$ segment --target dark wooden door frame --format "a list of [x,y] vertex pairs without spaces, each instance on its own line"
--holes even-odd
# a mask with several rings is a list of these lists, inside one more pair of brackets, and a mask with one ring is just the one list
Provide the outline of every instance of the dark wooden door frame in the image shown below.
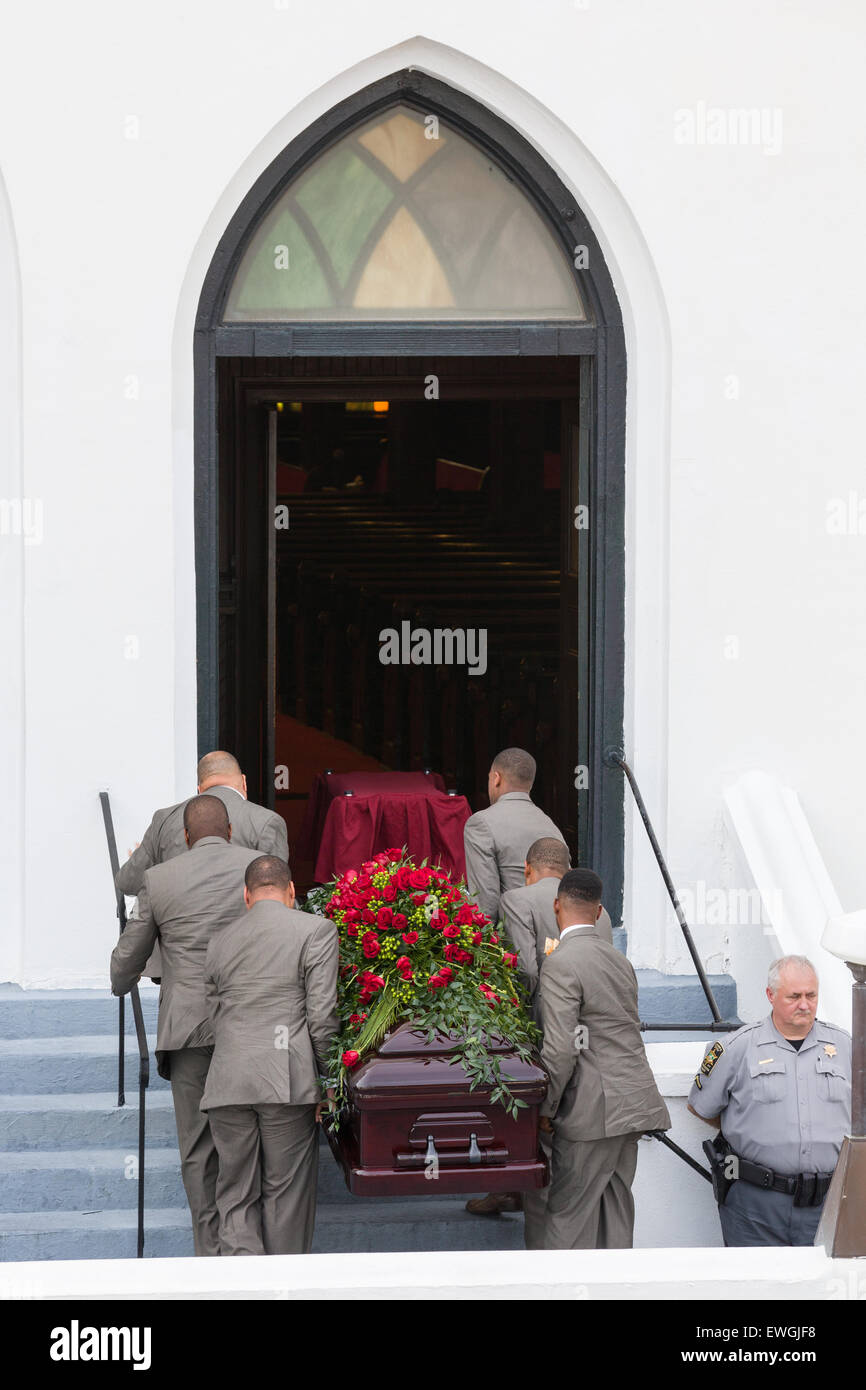
[[[556,356],[591,357],[591,447],[580,489],[590,508],[585,602],[591,646],[579,723],[590,730],[590,747],[562,750],[565,766],[587,765],[585,854],[606,883],[606,900],[616,923],[621,919],[624,860],[623,784],[618,772],[603,765],[604,749],[623,742],[624,672],[624,573],[626,353],[620,305],[597,239],[573,196],[534,147],[499,117],[468,96],[423,73],[403,69],[375,82],[325,113],[285,148],[254,183],[227,226],[204,280],[194,331],[195,523],[199,753],[215,745],[218,727],[218,454],[216,361],[218,357],[457,356]],[[443,118],[489,154],[535,205],[571,262],[580,246],[585,267],[574,271],[589,321],[327,322],[224,324],[221,317],[232,280],[253,230],[289,182],[316,157],[359,123],[400,103]]]

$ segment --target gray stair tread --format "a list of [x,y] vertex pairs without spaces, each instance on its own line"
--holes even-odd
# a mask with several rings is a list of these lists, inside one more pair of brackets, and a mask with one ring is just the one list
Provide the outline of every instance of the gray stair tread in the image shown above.
[[[133,1207],[126,1209],[117,1209],[79,1212],[71,1210],[0,1213],[0,1234],[37,1233],[49,1233],[61,1231],[126,1230],[137,1228],[137,1210]],[[190,1214],[188,1208],[145,1209],[145,1230],[161,1227],[190,1227]]]
[[[478,1218],[466,1213],[461,1200],[453,1198],[420,1198],[412,1201],[365,1206],[322,1205],[317,1209],[316,1228],[363,1224],[367,1225],[454,1221],[479,1227],[482,1222],[494,1230],[499,1223],[517,1224],[523,1221],[521,1213],[504,1214],[496,1218]],[[137,1225],[137,1213],[135,1208],[82,1212],[60,1211],[0,1213],[0,1234],[99,1229],[134,1229]],[[190,1212],[185,1208],[145,1209],[145,1229],[160,1227],[189,1227]]]
[[[10,1174],[24,1170],[49,1170],[54,1169],[103,1170],[114,1172],[122,1168],[127,1155],[127,1150],[104,1148],[85,1149],[12,1151],[0,1152],[0,1174]],[[146,1151],[145,1169],[180,1169],[177,1147],[155,1147]]]
[[[116,1056],[118,1051],[118,1036],[111,1034],[92,1034],[88,1035],[14,1039],[0,1039],[0,1058],[33,1055],[57,1058],[73,1055]],[[137,1055],[137,1042],[134,1034],[124,1034],[126,1054]],[[150,1053],[154,1051],[155,1039],[149,1036],[147,1040]]]
[[[137,1110],[138,1090],[137,1084],[127,1094],[125,1107],[117,1106],[117,1092],[88,1092],[16,1094],[0,1095],[0,1116],[3,1112],[52,1111],[59,1112],[77,1110],[96,1111],[100,1113],[124,1109]],[[163,1110],[172,1109],[172,1097],[169,1089],[146,1090],[146,1110],[157,1109]]]
[[[0,985],[0,1003],[16,1002],[27,1003],[34,1001],[62,1002],[67,1001],[113,1001],[117,1005],[119,997],[112,994],[111,989],[50,990],[24,989],[20,986],[7,983]],[[139,993],[142,1000],[151,998],[158,999],[159,986],[147,986],[139,985]]]

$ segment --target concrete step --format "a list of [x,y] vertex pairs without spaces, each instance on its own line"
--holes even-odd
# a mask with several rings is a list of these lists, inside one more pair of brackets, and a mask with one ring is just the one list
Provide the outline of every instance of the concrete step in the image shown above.
[[[0,1211],[68,1211],[82,1213],[104,1209],[125,1209],[137,1205],[137,1152],[134,1145],[126,1149],[95,1149],[10,1152],[0,1154]],[[157,1209],[184,1205],[185,1200],[177,1149],[153,1148],[145,1154],[145,1198],[147,1206]]]
[[[76,1035],[117,1034],[118,1026],[119,1000],[107,990],[25,990],[16,985],[0,984],[0,1039],[71,1036]],[[156,1033],[159,988],[148,984],[139,987],[145,1024],[149,1033]],[[125,1032],[135,1033],[130,1001],[127,996],[125,1003]]]
[[[367,1205],[354,1198],[352,1206],[318,1206],[313,1253],[329,1253],[444,1250],[510,1250],[523,1248],[523,1218],[519,1213],[490,1218],[473,1217],[465,1212],[461,1198],[427,1198],[406,1202]],[[136,1210],[132,1208],[87,1212],[21,1212],[0,1214],[0,1261],[131,1258],[136,1254]],[[145,1253],[147,1257],[188,1256],[194,1254],[188,1209],[184,1207],[146,1210],[145,1222]]]
[[[138,1137],[138,1084],[133,1089],[127,1088],[127,1104],[118,1108],[116,1092],[82,1092],[66,1094],[24,1094],[0,1095],[0,1152],[117,1147],[137,1151]],[[145,1093],[146,1146],[176,1145],[176,1131],[170,1090],[165,1086]]]
[[[50,1148],[0,1152],[0,1212],[28,1211],[78,1211],[127,1208],[137,1205],[137,1128],[130,1143],[123,1147]],[[148,1144],[145,1156],[145,1201],[148,1209],[181,1206],[185,1201],[178,1153],[173,1131],[165,1145]],[[341,1170],[324,1144],[319,1153],[317,1200],[326,1206],[354,1206],[365,1209],[383,1205],[394,1206],[405,1200],[398,1197],[380,1198],[357,1198],[349,1192]],[[171,1107],[158,1113],[173,1124]]]
[[[83,1213],[74,1211],[0,1213],[0,1260],[8,1261],[135,1258],[136,1251],[137,1212],[134,1208]],[[186,1205],[166,1210],[148,1209],[145,1214],[145,1250],[148,1257],[173,1257],[192,1256],[194,1252],[189,1212]]]
[[[110,1091],[117,1086],[117,1038],[107,1034],[0,1039],[0,1094],[30,1094]],[[129,1097],[137,1091],[138,1057],[134,1036],[127,1035],[125,1040],[126,1090]],[[168,1088],[168,1083],[158,1076],[153,1052],[155,1036],[148,1038],[151,1059],[150,1086],[153,1090]]]
[[[697,975],[666,975],[654,970],[641,969],[636,971],[639,995],[638,1000],[639,1014],[642,1022],[655,1023],[699,1022],[711,1019],[711,1013]],[[731,976],[716,974],[707,976],[723,1019],[735,1018],[737,1009],[737,985]]]

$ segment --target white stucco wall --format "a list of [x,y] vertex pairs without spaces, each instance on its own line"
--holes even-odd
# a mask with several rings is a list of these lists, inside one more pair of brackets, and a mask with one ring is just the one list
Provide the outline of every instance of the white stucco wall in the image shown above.
[[[152,5],[134,19],[93,0],[82,14],[53,1],[9,17],[0,75],[1,168],[17,239],[22,303],[22,494],[44,501],[44,540],[26,549],[25,933],[4,932],[0,976],[35,985],[102,985],[115,924],[96,792],[111,789],[122,854],[139,836],[154,807],[190,790],[196,749],[192,500],[192,321],[202,278],[222,230],[250,183],[284,144],[333,103],[383,74],[413,63],[488,103],[542,150],[581,202],[598,232],[623,304],[629,349],[627,746],[678,882],[725,886],[742,882],[722,820],[721,788],[747,766],[766,767],[797,788],[845,908],[866,904],[858,697],[865,678],[866,538],[826,533],[826,502],[866,488],[861,457],[864,282],[859,270],[864,191],[859,93],[866,22],[851,3],[750,5],[738,0],[699,22],[687,0],[549,3],[532,12],[510,3],[443,1],[413,21],[397,3],[245,6],[238,0]],[[635,964],[682,971],[689,968],[639,828],[627,841],[627,923]],[[767,110],[765,144],[682,144],[683,110],[700,117],[702,106]],[[695,928],[713,970],[731,959],[717,926]],[[6,748],[17,737],[15,688],[2,686]],[[0,294],[15,280],[9,238],[0,238]],[[3,906],[15,913],[15,875],[2,877]],[[762,934],[744,953],[762,965],[769,948]]]

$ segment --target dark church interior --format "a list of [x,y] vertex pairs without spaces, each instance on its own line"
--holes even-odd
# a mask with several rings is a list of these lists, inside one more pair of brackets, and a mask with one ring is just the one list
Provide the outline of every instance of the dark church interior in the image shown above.
[[[462,390],[446,399],[424,399],[422,375],[416,376],[409,400],[405,382],[386,395],[383,380],[368,383],[382,399],[304,399],[303,382],[286,382],[258,410],[276,410],[276,496],[286,521],[276,532],[275,762],[288,768],[289,787],[276,788],[274,804],[287,820],[290,844],[297,841],[316,771],[433,770],[475,810],[487,805],[487,773],[494,754],[514,744],[532,750],[539,766],[533,797],[553,815],[562,814],[556,747],[560,698],[563,384],[549,380],[533,396],[490,382],[489,377],[473,399],[470,371],[461,363]],[[411,629],[486,630],[486,670],[471,673],[468,664],[382,664],[380,634],[408,622]],[[298,885],[312,882],[312,865],[292,860]]]

